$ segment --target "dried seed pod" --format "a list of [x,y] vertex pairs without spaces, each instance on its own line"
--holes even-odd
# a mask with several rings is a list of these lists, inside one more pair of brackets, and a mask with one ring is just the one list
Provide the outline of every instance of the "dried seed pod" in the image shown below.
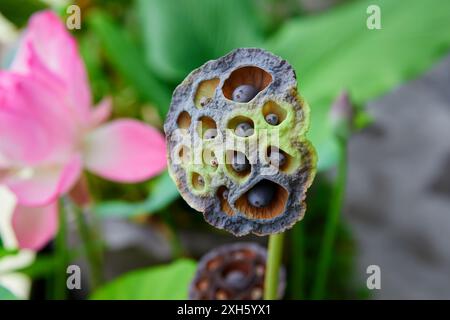
[[[263,299],[265,268],[267,254],[266,250],[262,247],[255,243],[237,243],[229,245],[225,245],[218,248],[214,249],[201,258],[198,264],[196,274],[190,286],[189,295],[189,299],[200,300],[215,300],[234,299],[257,300]],[[283,297],[286,282],[284,268],[282,267],[280,271],[279,280],[279,297]]]
[[[265,235],[281,232],[289,228],[304,216],[306,192],[312,182],[315,173],[316,157],[314,149],[305,137],[309,122],[309,107],[298,94],[296,76],[292,67],[284,60],[266,51],[259,49],[238,49],[217,60],[210,61],[191,73],[175,90],[164,127],[168,147],[169,171],[184,199],[196,210],[203,212],[205,219],[211,224],[239,236],[250,233]],[[211,161],[201,161],[204,150],[212,151],[217,160],[217,165],[211,165]],[[245,161],[237,164],[233,162],[235,153],[243,154]],[[268,192],[256,191],[262,184]],[[181,144],[186,152],[180,152]]]

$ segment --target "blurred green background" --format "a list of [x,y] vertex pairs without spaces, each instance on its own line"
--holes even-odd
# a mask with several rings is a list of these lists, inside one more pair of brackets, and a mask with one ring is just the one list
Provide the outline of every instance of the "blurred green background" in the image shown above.
[[[174,88],[194,69],[239,47],[261,47],[281,56],[294,66],[297,73],[300,93],[311,106],[311,127],[309,135],[319,154],[318,176],[308,196],[308,210],[304,220],[288,232],[284,263],[288,269],[288,289],[285,297],[293,299],[311,298],[319,251],[335,184],[332,173],[340,159],[340,147],[329,118],[329,110],[333,101],[342,90],[348,90],[357,109],[354,126],[360,129],[370,124],[371,119],[363,110],[367,102],[392,90],[397,86],[418,76],[450,50],[450,2],[441,0],[424,1],[420,0],[404,1],[380,0],[361,1],[243,0],[139,0],[132,1],[106,0],[84,0],[73,2],[81,7],[82,21],[81,30],[72,30],[86,64],[96,101],[107,95],[113,98],[113,117],[135,117],[161,129]],[[171,246],[171,258],[164,262],[177,261],[166,267],[154,267],[137,263],[106,275],[104,280],[117,279],[93,292],[89,290],[74,298],[86,297],[93,293],[93,298],[185,298],[188,281],[195,268],[195,260],[205,249],[190,249],[198,237],[215,238],[228,243],[238,240],[205,224],[202,217],[183,202],[169,176],[165,173],[148,182],[136,185],[119,185],[89,175],[88,180],[97,204],[93,211],[97,220],[116,218],[129,220],[159,231]],[[355,244],[344,222],[340,219],[324,298],[370,298],[363,284],[354,280]],[[35,279],[32,297],[66,298],[68,293],[55,292],[51,285],[61,267],[53,245],[41,252],[33,264],[22,271]],[[0,13],[17,28],[23,27],[33,12],[50,6],[66,17],[65,9],[69,2],[60,1],[44,2],[33,0],[0,0]],[[369,30],[367,26],[367,6],[377,4],[381,10],[382,30]],[[107,255],[102,257],[104,269],[113,268]],[[244,240],[266,241],[255,237],[245,237]]]

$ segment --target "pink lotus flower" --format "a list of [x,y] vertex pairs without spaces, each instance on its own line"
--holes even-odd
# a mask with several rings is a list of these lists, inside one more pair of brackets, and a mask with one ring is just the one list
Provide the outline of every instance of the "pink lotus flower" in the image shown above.
[[13,215],[13,224],[19,244],[23,248],[39,249],[55,236],[57,228],[57,209],[56,200],[62,195],[70,191],[78,180],[84,168],[102,177],[119,182],[135,182],[147,179],[162,171],[166,165],[164,137],[155,129],[135,120],[125,119],[102,124],[110,115],[110,101],[106,99],[92,109],[92,99],[85,68],[77,49],[76,43],[57,16],[49,10],[34,15],[29,22],[10,70],[0,72],[0,184],[4,184],[16,194],[18,204]]

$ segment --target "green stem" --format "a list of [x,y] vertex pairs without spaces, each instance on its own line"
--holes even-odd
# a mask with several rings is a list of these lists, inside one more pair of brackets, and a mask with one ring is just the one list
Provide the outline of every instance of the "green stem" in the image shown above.
[[327,283],[328,276],[331,260],[337,227],[338,227],[340,215],[344,198],[347,173],[347,144],[345,140],[341,140],[340,151],[340,155],[337,176],[326,221],[323,240],[319,256],[317,271],[312,293],[312,299],[323,299],[325,287]]
[[283,246],[284,233],[280,233],[269,236],[268,255],[266,265],[266,269],[264,289],[264,300],[276,300],[278,297],[278,290],[279,274],[282,256]]
[[58,215],[59,221],[58,232],[55,239],[55,257],[56,261],[55,270],[55,276],[53,280],[53,298],[57,300],[61,300],[67,298],[66,281],[66,270],[68,262],[68,252],[66,234],[67,236],[67,224],[65,208],[61,200],[60,202]]
[[94,229],[95,223],[92,223],[92,226],[86,221],[85,212],[74,204],[70,199],[66,198],[67,204],[72,210],[74,214],[78,231],[83,249],[85,255],[89,266],[91,285],[91,291],[96,288],[102,283],[103,277],[102,269],[103,265],[102,250],[102,244],[98,237],[98,233]]
[[172,252],[172,256],[175,258],[179,258],[183,256],[184,252],[184,250],[180,239],[179,236],[176,231],[176,226],[174,221],[172,215],[166,214],[166,212],[162,212],[161,215],[167,226],[169,234],[169,240],[171,247]]

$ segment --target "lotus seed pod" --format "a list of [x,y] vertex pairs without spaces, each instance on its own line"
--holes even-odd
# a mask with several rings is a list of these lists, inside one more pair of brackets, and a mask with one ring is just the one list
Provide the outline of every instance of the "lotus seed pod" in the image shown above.
[[[189,298],[196,300],[217,300],[232,299],[259,300],[263,298],[265,269],[267,254],[265,249],[255,243],[237,243],[229,245],[225,245],[218,248],[214,249],[200,259],[195,276],[191,283],[189,291]],[[282,266],[279,276],[279,297],[283,297],[286,282],[285,277],[285,271]]]
[[[265,235],[282,232],[291,227],[303,217],[306,207],[304,202],[315,173],[316,157],[315,150],[306,138],[309,122],[309,106],[298,94],[296,76],[292,67],[284,60],[266,51],[254,49],[238,49],[221,58],[208,62],[190,74],[175,90],[164,127],[168,149],[169,172],[186,202],[195,209],[202,212],[206,220],[214,226],[240,236],[250,233]],[[243,160],[235,163],[235,154],[242,154]],[[242,100],[236,101],[238,91]],[[216,135],[211,135],[211,129],[216,130]]]

